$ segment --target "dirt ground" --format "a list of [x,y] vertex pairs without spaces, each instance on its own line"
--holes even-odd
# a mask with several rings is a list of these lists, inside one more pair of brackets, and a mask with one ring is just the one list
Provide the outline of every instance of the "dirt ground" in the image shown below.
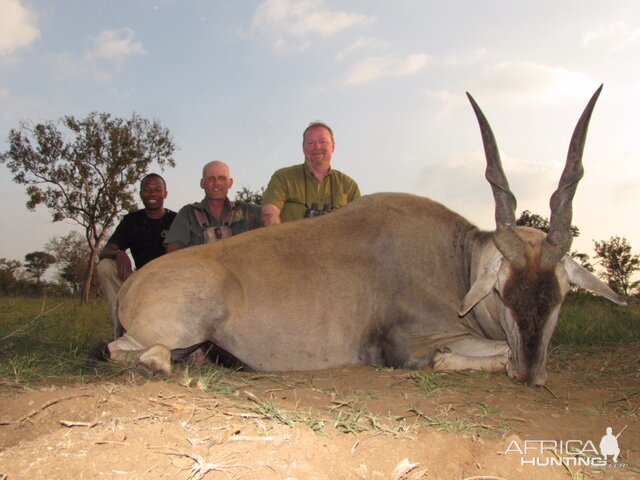
[[[438,374],[358,367],[315,372],[272,374],[236,372],[213,368],[197,372],[181,369],[172,378],[147,380],[133,372],[118,374],[108,382],[70,383],[59,379],[31,388],[0,380],[0,479],[299,479],[625,479],[640,478],[640,365],[638,344],[623,347],[593,348],[587,353],[566,353],[557,348],[551,354],[547,387],[529,387],[513,383],[504,375],[468,373]],[[597,448],[608,426],[618,438],[620,454],[616,464],[610,455],[604,463]]]

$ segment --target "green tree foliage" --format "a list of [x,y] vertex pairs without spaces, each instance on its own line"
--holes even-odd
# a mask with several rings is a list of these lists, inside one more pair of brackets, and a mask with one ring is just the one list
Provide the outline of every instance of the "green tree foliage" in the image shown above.
[[[524,210],[516,221],[516,225],[521,226],[526,226],[538,229],[548,233],[550,226],[548,219],[537,214],[533,213],[528,210]],[[571,228],[572,237],[577,238],[580,234],[578,227],[571,225],[570,230]]]
[[[524,210],[516,221],[516,225],[521,226],[525,226],[535,228],[547,233],[549,232],[550,226],[548,219],[537,214],[533,213],[528,210]],[[584,268],[591,272],[594,272],[594,268],[591,263],[588,254],[582,253],[575,251],[571,251],[568,255]],[[578,227],[571,225],[570,230],[571,228],[572,237],[578,237],[580,233]]]
[[19,269],[22,267],[22,263],[17,260],[9,260],[3,257],[4,258],[0,258],[0,295],[6,295],[15,293],[16,287],[18,280],[17,274]]
[[239,201],[253,203],[258,205],[262,205],[262,196],[266,187],[261,187],[258,191],[253,191],[249,188],[245,186],[242,186],[242,189],[236,193],[235,200],[237,202]]
[[632,281],[632,275],[640,270],[640,255],[632,254],[632,248],[626,238],[615,236],[608,240],[594,241],[594,248],[596,255],[605,271],[600,275],[608,284],[612,289],[621,294],[625,295],[629,295],[640,285],[640,281]]
[[49,267],[57,260],[51,255],[43,251],[35,251],[25,255],[25,264],[24,262],[25,269],[36,281],[39,285],[41,282],[41,278]]
[[580,253],[576,251],[570,251],[569,256],[573,259],[580,265],[587,270],[592,273],[596,270],[591,263],[589,255],[585,253]]
[[89,299],[96,258],[109,229],[120,215],[136,208],[134,193],[139,182],[154,161],[162,170],[166,166],[176,166],[172,156],[175,147],[169,132],[156,121],[151,122],[134,114],[130,119],[112,118],[110,114],[92,112],[84,119],[78,120],[71,116],[65,116],[55,123],[51,122],[36,124],[25,122],[9,133],[9,150],[0,155],[0,163],[5,163],[13,175],[13,181],[27,186],[27,208],[33,210],[41,203],[51,211],[53,221],[69,219],[83,227],[89,253],[83,279],[83,303]]
[[83,275],[86,270],[87,264],[87,260],[90,256],[86,241],[78,231],[73,231],[66,235],[53,237],[50,241],[45,244],[45,251],[54,256],[56,260],[57,274],[58,282],[68,286],[74,296],[81,292]]

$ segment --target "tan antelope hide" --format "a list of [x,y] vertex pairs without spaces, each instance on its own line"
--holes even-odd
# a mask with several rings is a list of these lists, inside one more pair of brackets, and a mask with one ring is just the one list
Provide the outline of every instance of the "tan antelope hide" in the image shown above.
[[423,197],[398,193],[370,194],[329,215],[251,231],[217,243],[183,249],[156,259],[132,276],[120,290],[118,316],[127,334],[108,345],[108,354],[115,362],[143,365],[155,372],[171,373],[171,362],[204,345],[226,352],[251,369],[263,371],[309,370],[359,364],[420,369],[506,371],[512,378],[531,384],[545,384],[547,350],[564,299],[572,283],[624,306],[624,301],[611,289],[567,256],[571,243],[572,198],[583,172],[581,159],[590,117],[602,86],[588,103],[573,133],[566,163],[557,189],[551,198],[550,233],[515,225],[516,202],[505,177],[491,128],[474,100],[469,96],[480,125],[487,161],[486,174],[495,198],[496,231],[485,232],[439,203]]

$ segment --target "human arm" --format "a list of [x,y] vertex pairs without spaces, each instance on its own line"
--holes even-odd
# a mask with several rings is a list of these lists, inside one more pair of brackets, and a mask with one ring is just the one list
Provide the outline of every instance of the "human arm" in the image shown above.
[[280,224],[281,222],[280,214],[281,210],[273,204],[267,204],[262,206],[262,218],[264,226],[270,226]]
[[185,248],[183,245],[178,242],[172,242],[168,243],[165,243],[165,248],[167,253],[169,253]]
[[359,198],[360,198],[361,194],[358,184],[354,181],[349,190],[348,197],[348,202],[350,202]]
[[166,251],[168,253],[187,247],[195,243],[192,242],[192,237],[189,218],[192,211],[191,205],[186,205],[179,210],[174,219],[163,243]]
[[262,199],[263,203],[262,212],[262,219],[264,226],[269,226],[276,225],[281,223],[281,211],[288,198],[288,189],[282,169],[275,172],[272,176],[266,189],[263,193]]
[[126,251],[120,248],[117,244],[108,242],[99,254],[99,259],[110,259],[115,260],[117,268],[117,272],[120,279],[125,280],[133,273],[132,263],[130,258]]

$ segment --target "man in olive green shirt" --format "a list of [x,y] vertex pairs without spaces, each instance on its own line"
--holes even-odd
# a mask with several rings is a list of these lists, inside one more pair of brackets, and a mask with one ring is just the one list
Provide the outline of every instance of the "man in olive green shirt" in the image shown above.
[[331,160],[336,146],[331,128],[322,123],[311,123],[303,133],[303,152],[306,160],[303,164],[281,169],[274,173],[263,195],[263,224],[267,226],[329,212],[343,206],[360,197],[360,191],[356,182],[348,176],[336,170],[331,170]]

